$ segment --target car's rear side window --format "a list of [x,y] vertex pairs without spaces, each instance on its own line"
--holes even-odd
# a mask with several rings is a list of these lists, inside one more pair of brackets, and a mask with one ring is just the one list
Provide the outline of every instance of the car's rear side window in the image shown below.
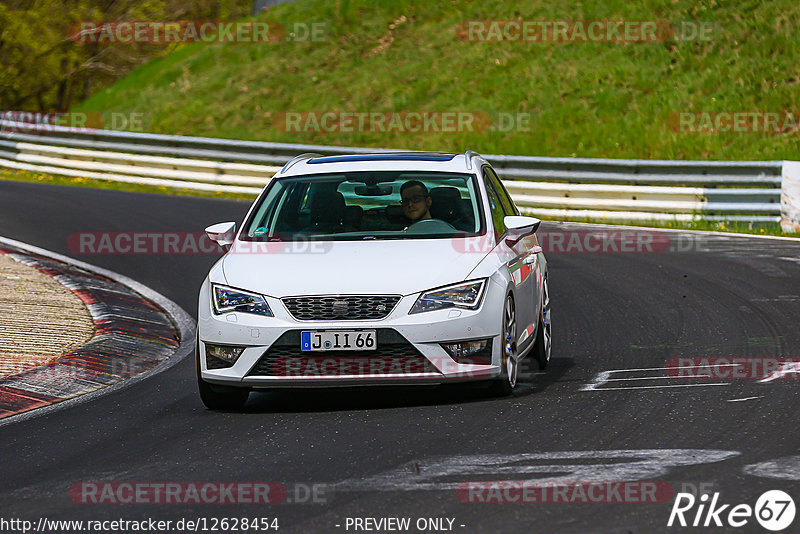
[[506,227],[504,221],[505,213],[499,196],[490,180],[489,181],[488,176],[484,171],[484,181],[487,192],[487,197],[489,202],[492,219],[495,231],[498,236],[503,235],[506,231]]
[[505,187],[499,179],[493,169],[487,166],[485,170],[490,181],[494,187],[500,199],[504,212],[508,215],[519,215],[519,210],[517,209]]

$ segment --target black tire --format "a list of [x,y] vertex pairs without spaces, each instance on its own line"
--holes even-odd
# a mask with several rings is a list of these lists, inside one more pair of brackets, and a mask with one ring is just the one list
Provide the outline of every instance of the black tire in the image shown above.
[[237,411],[242,409],[248,400],[250,390],[246,388],[223,386],[208,383],[201,378],[200,363],[198,345],[196,345],[196,364],[198,388],[200,397],[204,405],[210,410]]
[[543,282],[543,287],[542,304],[540,316],[537,328],[537,335],[533,351],[533,355],[537,362],[540,370],[544,370],[548,365],[551,357],[552,347],[552,340],[550,310],[549,285],[546,275]]
[[502,320],[501,351],[502,355],[501,366],[501,374],[491,382],[490,388],[490,392],[493,396],[504,397],[511,395],[516,385],[519,365],[516,356],[517,345],[516,344],[516,315],[513,297],[509,294],[506,299],[504,307]]

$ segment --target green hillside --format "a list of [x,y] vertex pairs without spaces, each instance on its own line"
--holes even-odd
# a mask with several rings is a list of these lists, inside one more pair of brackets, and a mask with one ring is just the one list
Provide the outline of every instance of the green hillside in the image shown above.
[[[800,158],[800,143],[797,132],[800,109],[800,6],[795,0],[758,1],[607,1],[565,4],[544,0],[518,1],[303,0],[275,7],[259,19],[278,21],[289,31],[324,24],[317,40],[300,42],[286,38],[277,43],[188,44],[133,71],[128,77],[86,101],[79,109],[112,113],[143,113],[145,129],[150,132],[273,141],[438,150],[476,149],[482,152],[550,156],[755,160]],[[665,23],[685,33],[643,42],[499,40],[484,42],[470,40],[467,21],[511,20],[537,21],[617,21],[658,21],[660,36]],[[304,114],[299,128],[286,125],[286,112],[311,112],[311,119],[322,117],[321,113],[385,113],[387,127],[392,119],[406,120],[409,113],[462,113],[469,120],[452,131],[409,132],[404,127],[383,131],[323,132]],[[747,132],[765,116],[745,120],[735,132],[680,131],[680,112],[693,113],[696,128],[715,112],[755,112],[781,118],[765,132]],[[502,117],[522,119],[512,126],[498,124]],[[691,29],[704,28],[708,33],[692,40]]]

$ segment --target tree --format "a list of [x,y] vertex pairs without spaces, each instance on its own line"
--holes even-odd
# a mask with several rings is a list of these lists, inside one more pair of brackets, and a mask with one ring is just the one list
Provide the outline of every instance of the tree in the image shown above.
[[223,20],[245,16],[249,9],[249,0],[198,0],[193,2],[180,0],[0,0],[0,109],[15,110],[61,111],[88,97],[99,88],[105,87],[124,76],[134,67],[168,51],[171,45],[146,43],[99,42],[83,37],[77,30],[80,22],[196,20]]

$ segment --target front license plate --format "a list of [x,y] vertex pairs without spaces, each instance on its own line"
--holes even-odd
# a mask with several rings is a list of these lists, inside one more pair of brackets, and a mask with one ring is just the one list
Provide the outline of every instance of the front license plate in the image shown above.
[[354,351],[373,350],[377,349],[376,330],[338,330],[336,331],[305,331],[301,332],[301,351],[328,351],[341,350]]

